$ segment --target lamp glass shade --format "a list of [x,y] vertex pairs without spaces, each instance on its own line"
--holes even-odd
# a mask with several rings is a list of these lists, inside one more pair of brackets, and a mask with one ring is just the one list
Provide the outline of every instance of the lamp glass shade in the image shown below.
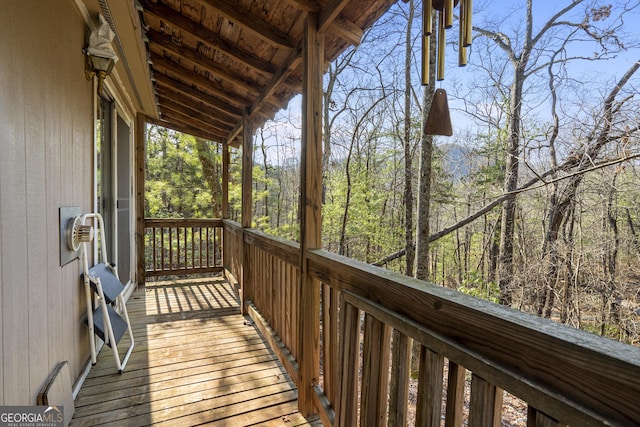
[[89,54],[87,55],[89,63],[89,68],[97,72],[101,71],[107,75],[110,74],[116,62],[110,57],[103,57]]

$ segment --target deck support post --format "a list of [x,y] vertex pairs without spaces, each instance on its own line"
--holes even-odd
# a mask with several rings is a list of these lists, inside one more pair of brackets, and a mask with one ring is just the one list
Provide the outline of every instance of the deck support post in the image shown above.
[[229,146],[226,142],[222,144],[222,200],[221,205],[222,209],[221,216],[222,219],[229,219],[229,169],[230,157]]
[[[224,220],[229,219],[229,206],[228,202],[229,198],[228,196],[229,192],[229,162],[230,162],[229,145],[225,141],[222,145],[222,191],[221,214],[221,218],[223,219],[222,236],[222,264],[224,268],[230,266],[229,255],[227,252],[227,228]],[[223,270],[225,275],[226,278],[226,270]]]
[[240,280],[241,284],[241,310],[243,315],[247,315],[247,306],[246,301],[252,297],[250,270],[249,246],[244,243],[244,230],[252,227],[252,181],[253,159],[253,124],[248,111],[245,111],[243,118],[243,137],[242,160],[242,211],[241,224],[243,229],[242,242],[242,272]]
[[320,301],[319,282],[309,274],[307,260],[307,250],[321,248],[322,160],[322,93],[323,87],[322,70],[324,59],[324,36],[317,31],[318,16],[310,13],[306,19],[302,53],[303,57],[301,177],[300,189],[301,193],[300,205],[300,271],[299,334],[298,341],[299,345],[298,398],[298,409],[306,417],[315,412],[314,405],[314,386],[318,383],[319,369],[319,320]]
[[144,188],[145,178],[145,140],[146,118],[143,113],[137,113],[136,118],[134,148],[135,146],[134,161],[135,205],[135,239],[136,261],[136,282],[137,286],[143,286],[145,283],[145,196]]

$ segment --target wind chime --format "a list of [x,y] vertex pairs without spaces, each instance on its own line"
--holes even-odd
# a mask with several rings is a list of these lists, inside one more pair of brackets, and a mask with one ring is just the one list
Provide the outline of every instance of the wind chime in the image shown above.
[[[453,9],[459,5],[459,18],[458,63],[461,67],[467,64],[467,49],[472,43],[472,0],[423,0],[423,26],[422,49],[422,85],[428,85],[430,78],[430,42],[432,34],[436,39],[436,81],[444,81],[446,34],[446,30],[453,27]],[[425,126],[425,133],[431,135],[440,135],[449,136],[453,135],[446,93],[444,89],[438,88],[434,94],[431,108]],[[437,11],[438,15],[437,34],[434,34],[432,22],[433,14]]]

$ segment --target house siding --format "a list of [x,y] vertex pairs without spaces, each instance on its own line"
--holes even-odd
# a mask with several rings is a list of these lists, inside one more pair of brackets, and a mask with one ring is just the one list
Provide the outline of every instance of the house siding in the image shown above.
[[80,279],[81,265],[77,259],[61,268],[59,261],[59,206],[80,206],[83,212],[91,212],[93,181],[93,84],[85,79],[83,49],[88,31],[74,1],[29,0],[3,0],[0,16],[0,363],[0,405],[35,405],[38,391],[56,364],[65,360],[69,362],[71,382],[78,377],[89,357],[87,329],[82,322],[85,313],[84,290]]

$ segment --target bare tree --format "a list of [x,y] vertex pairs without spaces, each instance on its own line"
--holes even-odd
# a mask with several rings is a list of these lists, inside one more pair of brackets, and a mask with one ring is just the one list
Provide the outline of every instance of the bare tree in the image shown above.
[[[503,192],[509,196],[504,199],[502,209],[500,252],[498,271],[501,294],[500,303],[510,305],[512,301],[512,283],[514,271],[514,234],[516,219],[516,197],[512,193],[518,188],[519,170],[521,161],[523,134],[522,128],[525,82],[541,70],[545,69],[550,59],[546,53],[559,41],[561,45],[566,45],[568,41],[577,41],[577,30],[588,39],[598,43],[602,49],[596,58],[605,58],[621,48],[619,41],[611,28],[599,29],[595,24],[607,17],[611,10],[611,6],[583,0],[574,0],[556,13],[534,35],[533,0],[526,0],[523,30],[510,36],[500,30],[498,26],[491,28],[473,27],[477,33],[492,43],[486,47],[490,52],[493,45],[497,46],[507,57],[513,73],[508,93],[507,125],[508,141],[506,152],[505,176]],[[581,21],[572,21],[566,17],[581,4],[589,5]],[[575,59],[586,59],[579,56],[563,56],[561,62],[565,63]]]

